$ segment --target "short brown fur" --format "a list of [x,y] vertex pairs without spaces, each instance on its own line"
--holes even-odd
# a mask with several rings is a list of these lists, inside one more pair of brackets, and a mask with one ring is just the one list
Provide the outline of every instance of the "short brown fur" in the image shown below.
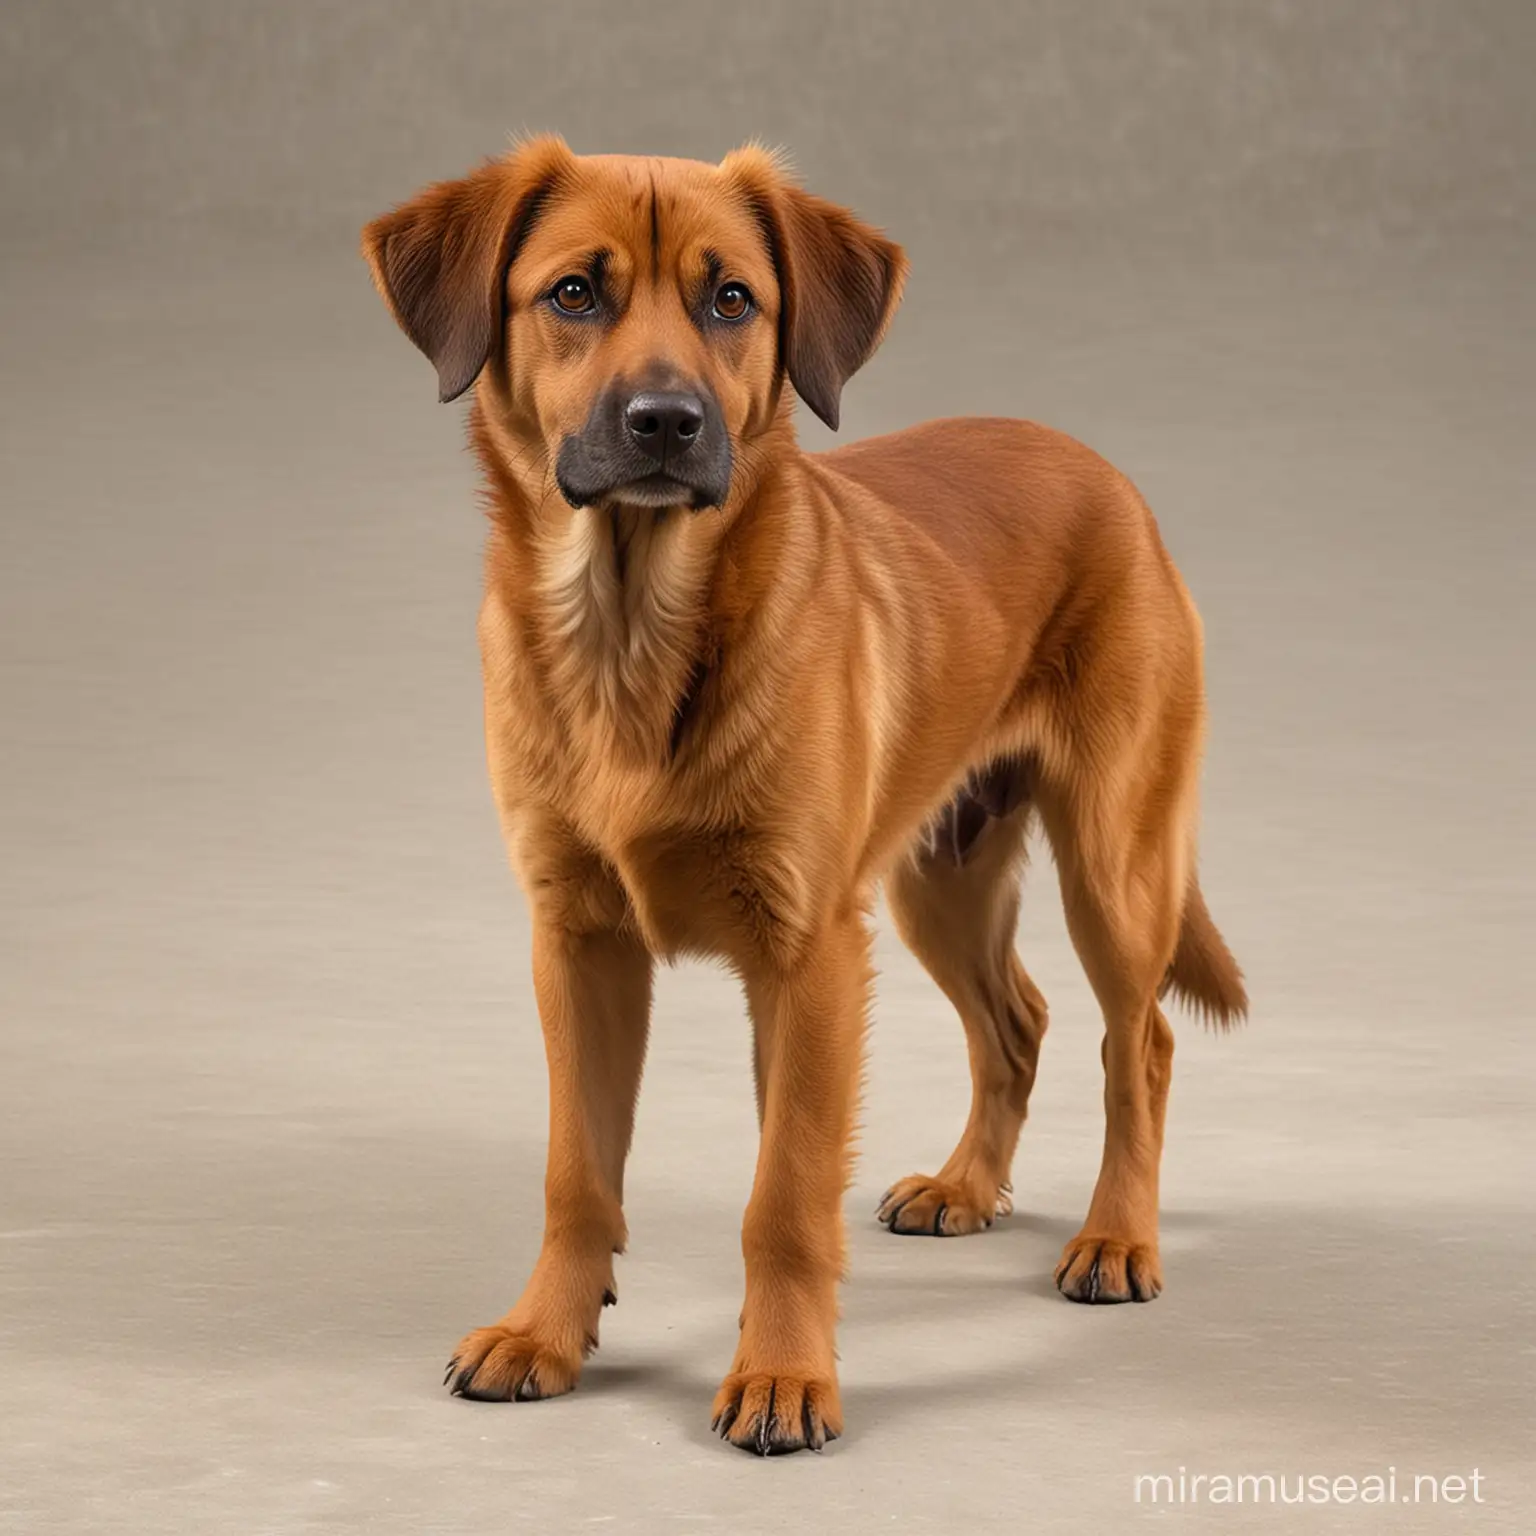
[[[746,1281],[739,1346],[715,1401],[715,1425],[732,1442],[762,1452],[821,1446],[843,1429],[833,1337],[870,970],[869,911],[882,879],[900,933],[960,1013],[972,1062],[973,1109],[958,1148],[936,1176],[903,1179],[881,1204],[892,1231],[954,1235],[986,1228],[1011,1202],[1011,1166],[1048,1013],[1013,949],[1026,830],[1038,815],[1055,850],[1070,931],[1105,1017],[1106,1142],[1089,1214],[1055,1272],[1063,1293],[1080,1301],[1150,1300],[1161,1289],[1156,1193],[1173,1039],[1157,999],[1170,986],[1223,1025],[1246,1011],[1242,977],[1208,915],[1195,878],[1196,785],[1205,719],[1201,625],[1146,506],[1123,475],[1071,438],[1027,422],[944,420],[813,456],[796,446],[790,389],[835,425],[841,387],[876,347],[898,301],[907,263],[899,248],[850,214],[803,193],[765,151],[743,149],[719,164],[573,155],[558,139],[539,139],[374,221],[363,240],[378,286],[405,330],[438,367],[444,399],[476,384],[469,431],[487,481],[491,524],[480,625],[490,777],[510,855],[532,908],[534,979],[549,1061],[551,1105],[544,1244],[523,1297],[502,1320],[463,1339],[448,1370],[456,1392],[479,1399],[547,1397],[575,1385],[624,1247],[623,1176],[645,1049],[655,960],[713,955],[740,974],[752,1017],[761,1145],[743,1229]],[[734,452],[728,498],[704,509],[569,505],[555,487],[554,457],[609,381],[660,367],[713,392]],[[550,286],[596,254],[614,298],[603,323],[573,328],[543,300]],[[719,331],[697,321],[696,289],[706,268],[746,284],[758,303],[750,323]]]

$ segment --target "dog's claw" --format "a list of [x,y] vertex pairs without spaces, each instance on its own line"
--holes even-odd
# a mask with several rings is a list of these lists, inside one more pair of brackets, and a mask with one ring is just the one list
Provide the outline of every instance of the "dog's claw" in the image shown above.
[[777,1390],[776,1381],[770,1389],[770,1396],[767,1410],[760,1416],[757,1427],[755,1447],[760,1456],[768,1457],[772,1448],[772,1430]]
[[806,1394],[802,1402],[802,1433],[805,1446],[817,1454],[822,1452],[826,1439],[813,1409],[810,1395]]

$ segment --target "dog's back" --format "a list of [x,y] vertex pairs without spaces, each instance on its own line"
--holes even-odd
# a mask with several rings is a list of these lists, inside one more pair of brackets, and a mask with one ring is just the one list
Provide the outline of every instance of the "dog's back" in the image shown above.
[[1051,603],[1061,584],[1104,583],[1124,577],[1151,554],[1159,573],[1178,579],[1163,554],[1152,515],[1128,478],[1092,449],[1063,432],[1030,421],[996,417],[942,418],[811,456],[830,471],[870,491],[970,574],[996,586],[1003,609],[1027,621],[1025,609]]

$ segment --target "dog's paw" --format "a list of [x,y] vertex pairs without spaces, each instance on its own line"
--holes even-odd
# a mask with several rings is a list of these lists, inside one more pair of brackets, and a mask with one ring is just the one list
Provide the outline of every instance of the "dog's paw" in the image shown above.
[[1114,1238],[1080,1234],[1067,1244],[1055,1272],[1055,1283],[1062,1294],[1073,1301],[1096,1304],[1151,1301],[1162,1291],[1162,1272],[1155,1244],[1128,1243]]
[[445,1382],[453,1394],[478,1401],[532,1401],[567,1393],[577,1384],[582,1360],[550,1347],[530,1334],[499,1324],[472,1331],[459,1343],[447,1367]]
[[724,1439],[742,1449],[764,1456],[786,1453],[806,1448],[820,1452],[828,1442],[838,1439],[843,1427],[839,1394],[835,1380],[796,1375],[738,1371],[727,1376],[715,1398],[711,1427]]
[[1005,1185],[989,1200],[980,1197],[968,1187],[915,1174],[900,1181],[886,1193],[877,1209],[877,1219],[892,1232],[900,1235],[955,1236],[971,1234],[991,1227],[996,1217],[1012,1212],[1011,1188]]

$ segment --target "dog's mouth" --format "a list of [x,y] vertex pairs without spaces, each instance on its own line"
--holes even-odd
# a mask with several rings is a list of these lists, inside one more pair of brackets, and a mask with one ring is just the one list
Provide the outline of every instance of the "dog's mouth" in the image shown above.
[[692,508],[704,504],[701,500],[703,494],[698,487],[659,471],[614,487],[603,499],[610,504],[651,508],[667,508],[681,506]]

